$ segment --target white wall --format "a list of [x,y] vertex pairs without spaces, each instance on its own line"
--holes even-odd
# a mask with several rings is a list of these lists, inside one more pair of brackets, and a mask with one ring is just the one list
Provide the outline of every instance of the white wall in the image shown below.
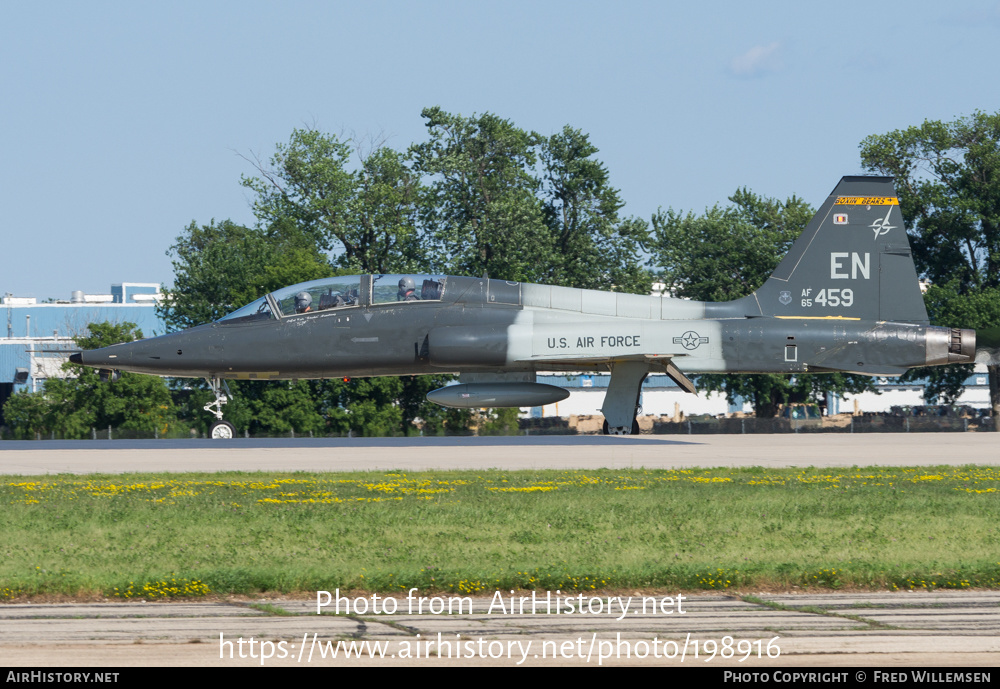
[[[682,412],[687,416],[702,414],[718,415],[727,413],[730,407],[724,395],[717,393],[692,395],[679,390],[654,388],[642,391],[642,415],[669,416],[674,415],[674,404],[678,403]],[[925,404],[922,387],[885,388],[881,395],[873,393],[847,394],[838,406],[841,413],[854,411],[854,400],[858,399],[859,412],[889,412],[892,406],[912,406]],[[571,388],[569,398],[558,403],[543,407],[541,415],[563,417],[600,414],[607,387],[591,388]],[[989,407],[989,387],[966,387],[964,395],[958,400],[958,404],[982,408]],[[750,404],[744,404],[743,411],[752,412]],[[530,414],[532,410],[525,408],[523,412]]]

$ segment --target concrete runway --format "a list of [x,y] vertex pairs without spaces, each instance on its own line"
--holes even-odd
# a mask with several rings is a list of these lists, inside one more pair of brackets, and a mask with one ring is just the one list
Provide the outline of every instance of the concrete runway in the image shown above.
[[[0,605],[0,657],[11,666],[93,666],[97,667],[247,665],[518,665],[680,665],[778,668],[793,666],[995,666],[1000,664],[1000,592],[796,594],[702,595],[686,598],[685,612],[589,614],[504,614],[489,610],[490,598],[476,599],[472,614],[316,615],[314,600],[198,603],[99,603],[55,605]],[[144,472],[417,470],[495,468],[509,469],[627,467],[669,468],[726,466],[815,467],[1000,464],[1000,435],[969,433],[912,434],[651,436],[624,438],[585,436],[312,440],[0,442],[0,474],[17,475]],[[336,641],[379,643],[384,657],[343,658],[329,656]],[[626,591],[637,603],[649,592]],[[706,663],[706,642],[717,651]]]
[[86,473],[246,471],[322,471],[472,469],[495,468],[507,469],[672,468],[729,466],[820,467],[1000,464],[1000,435],[989,433],[939,433],[885,434],[849,434],[704,435],[617,437],[595,436],[544,436],[413,438],[209,440],[0,441],[0,474],[30,475],[68,473]]

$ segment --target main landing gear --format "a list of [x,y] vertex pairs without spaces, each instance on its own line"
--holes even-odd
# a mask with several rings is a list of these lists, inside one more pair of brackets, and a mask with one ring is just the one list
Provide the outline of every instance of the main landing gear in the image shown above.
[[636,418],[640,409],[639,402],[642,382],[649,373],[649,364],[643,361],[626,361],[615,362],[612,366],[611,378],[602,409],[605,418],[603,429],[604,435],[639,435],[639,426]]
[[204,410],[210,412],[216,416],[217,421],[210,426],[209,437],[213,439],[230,439],[235,437],[235,427],[227,421],[223,420],[222,408],[228,401],[231,393],[225,381],[218,378],[206,378],[210,388],[215,396],[215,401],[204,406]]

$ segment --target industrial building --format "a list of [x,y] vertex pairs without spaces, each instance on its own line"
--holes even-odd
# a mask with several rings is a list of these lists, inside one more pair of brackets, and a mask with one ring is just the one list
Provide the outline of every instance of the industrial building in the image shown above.
[[87,325],[98,322],[135,323],[146,337],[163,334],[165,330],[156,313],[155,307],[163,297],[158,283],[122,283],[112,285],[108,294],[88,294],[75,290],[69,300],[52,300],[41,302],[32,297],[19,297],[9,294],[0,298],[0,311],[6,318],[6,328],[0,331],[0,415],[4,403],[13,393],[21,390],[34,391],[40,390],[46,379],[67,376],[61,366],[76,347],[73,338],[87,333]]

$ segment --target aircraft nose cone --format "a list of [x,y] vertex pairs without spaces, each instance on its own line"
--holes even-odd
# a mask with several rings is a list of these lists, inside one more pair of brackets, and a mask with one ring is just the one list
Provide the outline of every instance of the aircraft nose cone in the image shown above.
[[130,342],[113,345],[106,347],[77,352],[69,356],[69,362],[94,368],[127,370],[132,358],[135,344]]

